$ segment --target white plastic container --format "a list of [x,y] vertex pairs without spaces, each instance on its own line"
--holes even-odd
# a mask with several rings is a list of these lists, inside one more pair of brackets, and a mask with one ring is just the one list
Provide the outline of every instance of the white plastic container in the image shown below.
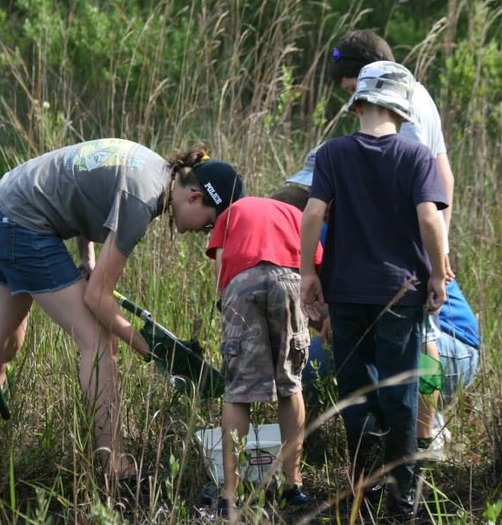
[[[271,468],[279,453],[281,445],[279,424],[264,424],[256,426],[251,425],[245,448],[247,457],[246,462],[240,466],[241,479],[255,483],[259,483]],[[223,483],[222,429],[218,428],[198,430],[195,435],[198,443],[202,446],[207,470],[213,481],[217,484]]]

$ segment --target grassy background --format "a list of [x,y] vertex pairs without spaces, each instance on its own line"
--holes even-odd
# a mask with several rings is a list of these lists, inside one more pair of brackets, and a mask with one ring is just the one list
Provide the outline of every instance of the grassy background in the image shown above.
[[[491,0],[402,2],[382,0],[377,11],[372,2],[279,0],[205,1],[85,1],[12,0],[0,8],[0,166],[3,171],[32,156],[66,144],[110,135],[136,140],[165,155],[203,139],[209,142],[214,156],[235,163],[244,175],[248,194],[267,195],[302,165],[306,152],[321,140],[353,130],[356,122],[341,110],[347,94],[334,90],[328,79],[329,53],[336,39],[349,29],[371,27],[387,37],[397,56],[428,86],[440,109],[456,183],[451,234],[452,264],[461,285],[481,322],[483,341],[480,370],[474,387],[445,414],[454,441],[448,458],[429,474],[425,491],[433,523],[452,524],[495,523],[502,510],[501,466],[502,398],[500,261],[502,216],[498,200],[501,188],[502,94],[501,8]],[[0,520],[1,524],[203,523],[210,520],[195,511],[206,475],[193,438],[194,429],[219,423],[220,403],[175,396],[168,383],[123,346],[119,358],[127,448],[142,468],[156,474],[149,495],[133,494],[124,505],[116,488],[107,485],[93,457],[90,432],[78,385],[78,356],[73,342],[35,308],[24,348],[10,368],[15,384],[12,401],[13,418],[0,424]],[[132,255],[119,291],[156,314],[157,320],[185,340],[196,335],[217,365],[220,321],[212,306],[216,296],[210,261],[204,257],[205,237],[192,235],[171,239],[167,223],[159,219]],[[343,435],[339,420],[333,416],[307,439],[304,471],[307,489],[316,494],[319,502],[338,496],[347,483]],[[317,403],[309,407],[311,421],[331,405],[332,385],[327,384]],[[272,508],[269,522],[288,523],[300,519]],[[274,407],[259,407],[255,420],[272,421]],[[266,518],[250,505],[249,520],[265,524]],[[325,513],[311,519],[323,524]]]

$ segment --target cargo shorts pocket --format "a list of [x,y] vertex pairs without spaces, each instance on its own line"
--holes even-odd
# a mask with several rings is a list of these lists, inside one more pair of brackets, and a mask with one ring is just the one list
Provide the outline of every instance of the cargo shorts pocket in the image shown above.
[[291,341],[290,358],[293,373],[299,376],[307,364],[309,353],[310,337],[307,330],[293,334]]
[[238,374],[241,349],[240,339],[230,339],[222,342],[221,345],[221,351],[223,364],[222,365],[222,374],[226,383],[231,383],[236,378]]

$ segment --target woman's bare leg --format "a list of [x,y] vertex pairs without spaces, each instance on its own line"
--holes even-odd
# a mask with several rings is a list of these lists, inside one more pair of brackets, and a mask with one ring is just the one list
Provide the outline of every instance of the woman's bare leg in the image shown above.
[[24,341],[28,322],[29,313],[32,303],[32,298],[27,294],[20,294],[12,296],[9,288],[0,284],[0,386],[4,384],[6,380],[6,372],[7,364],[11,361],[22,346]]
[[80,351],[80,383],[88,405],[94,416],[94,424],[96,443],[111,475],[126,476],[134,473],[133,465],[124,455],[121,430],[120,403],[117,379],[117,340],[100,323],[86,306],[83,299],[86,281],[80,281],[72,285],[54,292],[38,294],[33,297],[47,313],[68,333],[73,337]]

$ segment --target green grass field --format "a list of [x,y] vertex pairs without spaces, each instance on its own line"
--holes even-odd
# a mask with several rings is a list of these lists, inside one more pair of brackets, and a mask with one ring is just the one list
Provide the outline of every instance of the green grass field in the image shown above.
[[[305,154],[315,143],[354,129],[354,119],[340,111],[347,95],[333,90],[328,78],[328,55],[334,41],[349,28],[374,27],[396,44],[396,54],[430,89],[440,109],[456,183],[450,239],[452,267],[482,326],[481,368],[473,386],[443,413],[452,436],[445,460],[431,464],[422,487],[422,497],[431,523],[445,525],[496,524],[502,519],[502,366],[501,294],[502,214],[498,196],[501,190],[502,90],[501,9],[492,1],[424,3],[424,12],[398,2],[384,2],[377,13],[365,2],[299,2],[294,0],[226,2],[113,2],[105,9],[93,0],[70,4],[39,0],[19,0],[0,10],[0,25],[5,36],[0,45],[0,130],[0,162],[4,172],[17,163],[49,149],[86,139],[115,135],[138,141],[165,155],[203,139],[210,144],[214,156],[233,162],[244,174],[248,195],[267,195],[302,165]],[[0,525],[203,524],[216,522],[207,509],[201,510],[200,498],[207,476],[201,451],[193,437],[196,429],[220,425],[220,401],[178,395],[167,380],[122,344],[120,351],[120,385],[127,449],[149,481],[140,491],[110,485],[99,465],[92,445],[92,422],[85,409],[78,382],[78,355],[74,342],[34,307],[24,348],[10,365],[12,419],[0,422]],[[119,291],[154,313],[156,319],[184,340],[197,336],[211,362],[219,366],[219,314],[213,305],[217,297],[211,261],[204,256],[204,235],[171,236],[166,220],[160,218],[131,256]],[[315,497],[315,503],[300,514],[280,508],[265,488],[241,487],[245,523],[349,523],[344,505],[349,480],[343,428],[334,408],[334,382],[326,380],[318,399],[307,407],[311,431],[306,439],[304,465],[305,486]],[[275,422],[275,406],[256,406],[254,423]]]

